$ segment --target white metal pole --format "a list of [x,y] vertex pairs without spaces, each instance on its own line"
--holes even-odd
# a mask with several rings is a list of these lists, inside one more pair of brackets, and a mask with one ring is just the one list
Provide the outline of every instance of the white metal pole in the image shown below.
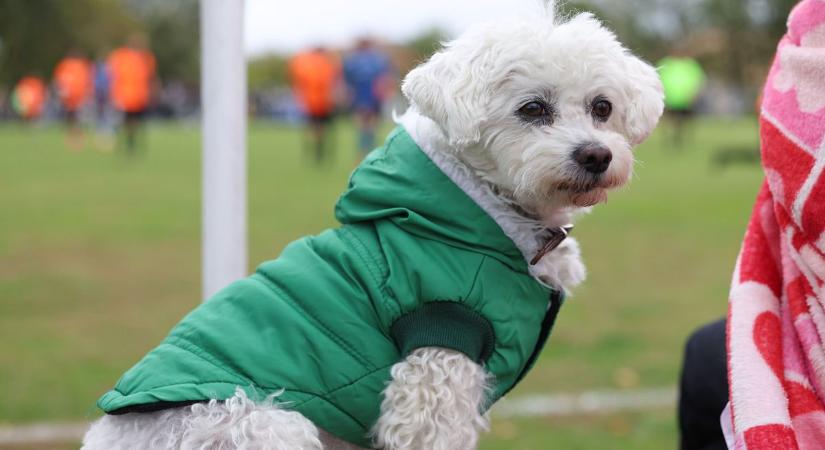
[[202,254],[203,264],[202,279],[203,299],[207,299],[231,282],[247,275],[246,134],[247,93],[246,84],[246,66],[243,48],[243,22],[244,0],[202,0],[200,4],[202,133],[202,202]]

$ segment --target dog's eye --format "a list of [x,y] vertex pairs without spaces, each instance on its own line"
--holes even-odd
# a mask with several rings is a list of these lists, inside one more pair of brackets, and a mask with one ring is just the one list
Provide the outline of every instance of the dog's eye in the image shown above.
[[537,125],[550,125],[553,121],[553,112],[550,106],[541,101],[535,100],[525,104],[518,109],[517,114],[526,122]]
[[520,108],[519,111],[523,114],[530,117],[538,118],[544,116],[546,113],[546,108],[539,102],[535,101],[531,101]]
[[592,104],[591,113],[594,118],[601,121],[606,121],[609,117],[612,112],[612,104],[608,100],[602,99],[598,99]]

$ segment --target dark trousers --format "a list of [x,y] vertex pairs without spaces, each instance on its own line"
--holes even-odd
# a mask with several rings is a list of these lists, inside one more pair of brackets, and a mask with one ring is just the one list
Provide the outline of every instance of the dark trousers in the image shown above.
[[728,401],[728,387],[726,357],[726,320],[722,319],[699,328],[691,335],[686,344],[680,384],[678,409],[680,436],[680,449],[685,450],[706,450],[727,449],[720,423],[720,415]]

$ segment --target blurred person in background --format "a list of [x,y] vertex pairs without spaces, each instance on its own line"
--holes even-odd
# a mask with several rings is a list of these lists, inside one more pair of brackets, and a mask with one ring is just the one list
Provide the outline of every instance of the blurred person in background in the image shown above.
[[389,57],[375,46],[370,38],[362,38],[357,42],[355,50],[344,60],[344,75],[350,98],[350,105],[355,114],[358,125],[358,145],[362,157],[375,147],[375,129],[382,110],[383,104],[394,90],[394,70]]
[[47,97],[47,90],[46,85],[42,79],[36,76],[31,75],[23,77],[19,80],[14,89],[12,96],[12,106],[16,113],[27,122],[33,121],[41,116]]
[[67,127],[67,146],[73,150],[80,150],[83,145],[83,134],[78,122],[79,111],[89,99],[93,89],[92,68],[90,61],[83,57],[78,50],[71,50],[57,65],[54,71],[53,80],[61,106],[63,117]]
[[115,49],[108,57],[107,64],[110,74],[110,96],[113,107],[123,114],[123,125],[128,153],[134,153],[137,143],[138,134],[146,115],[151,99],[154,87],[155,63],[154,55],[148,50],[145,36],[141,34],[135,34],[130,37],[126,46]]
[[677,52],[670,56],[663,58],[658,64],[660,77],[664,88],[666,113],[669,117],[673,127],[673,141],[676,148],[682,148],[685,129],[694,114],[694,108],[705,81],[705,74],[700,64],[694,59]]
[[110,101],[111,77],[111,72],[108,66],[107,59],[108,51],[102,51],[98,55],[94,64],[93,88],[94,100],[94,114],[96,137],[95,139],[97,148],[103,151],[111,151],[114,145],[114,127]]
[[316,164],[322,163],[327,152],[328,129],[334,114],[336,89],[339,83],[341,70],[340,65],[336,57],[322,47],[317,47],[307,51],[299,53],[293,57],[289,64],[289,74],[292,87],[297,99],[301,106],[309,126],[307,143],[314,151],[314,157]]

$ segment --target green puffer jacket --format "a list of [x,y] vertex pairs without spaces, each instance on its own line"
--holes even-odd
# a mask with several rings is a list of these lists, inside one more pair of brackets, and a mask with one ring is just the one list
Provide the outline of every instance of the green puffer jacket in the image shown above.
[[368,431],[378,418],[382,391],[390,379],[390,368],[417,347],[434,346],[456,349],[485,366],[496,378],[487,407],[509,391],[533,364],[548,335],[563,297],[559,291],[547,288],[530,276],[523,255],[497,224],[430,160],[401,127],[392,133],[383,147],[373,152],[352,175],[349,186],[336,205],[336,217],[344,226],[292,242],[277,259],[263,263],[251,277],[235,282],[187,315],[163,342],[123,375],[114,388],[99,399],[98,406],[109,414],[151,411],[208,400],[232,398],[238,386],[256,401],[284,389],[277,400],[298,411],[330,433],[359,446],[369,447]]

